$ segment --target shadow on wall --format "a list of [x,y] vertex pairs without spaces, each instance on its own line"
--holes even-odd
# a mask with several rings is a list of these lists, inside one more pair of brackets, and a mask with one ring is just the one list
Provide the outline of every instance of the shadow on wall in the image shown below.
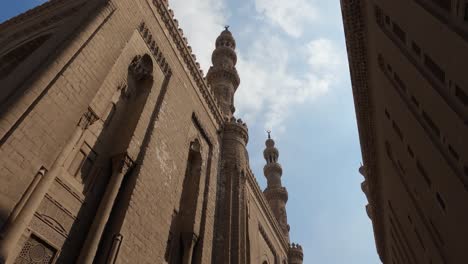
[[[68,169],[73,176],[78,177],[84,186],[83,191],[86,197],[69,234],[64,246],[60,252],[57,261],[59,263],[71,263],[77,260],[93,221],[100,220],[96,217],[98,208],[108,188],[112,188],[110,179],[115,176],[117,163],[124,162],[125,156],[121,153],[126,153],[131,141],[149,94],[153,85],[152,75],[153,69],[153,63],[151,57],[146,54],[142,56],[136,56],[132,61],[128,69],[127,80],[126,84],[118,88],[114,95],[113,102],[109,103],[106,119],[94,145],[89,147],[84,141],[81,146],[75,146],[76,150],[69,155],[74,155]],[[131,168],[125,175],[121,190],[128,184],[128,177],[133,174]],[[109,246],[105,247],[103,245],[110,245],[110,242],[100,245],[106,249],[100,250],[104,253],[108,251]],[[146,149],[145,140],[142,147]],[[111,232],[108,228],[104,234]],[[108,234],[112,238],[113,234]]]

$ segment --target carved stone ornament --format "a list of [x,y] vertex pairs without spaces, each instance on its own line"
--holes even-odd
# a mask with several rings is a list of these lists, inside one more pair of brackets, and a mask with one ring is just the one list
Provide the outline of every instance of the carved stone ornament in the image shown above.
[[123,173],[125,174],[128,170],[134,166],[134,161],[130,158],[126,152],[115,155],[115,156],[112,157],[112,168],[114,173]]
[[83,129],[86,129],[96,121],[99,119],[99,118],[95,112],[90,108],[87,109],[89,110],[85,112],[79,121],[78,126],[79,126]]

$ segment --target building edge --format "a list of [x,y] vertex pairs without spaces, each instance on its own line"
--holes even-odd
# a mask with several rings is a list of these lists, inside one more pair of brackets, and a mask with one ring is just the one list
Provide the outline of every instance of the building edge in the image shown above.
[[368,75],[367,56],[367,30],[365,21],[366,3],[362,0],[340,0],[349,66],[358,129],[361,148],[361,153],[364,165],[361,170],[363,173],[368,192],[367,196],[369,204],[365,207],[372,222],[377,252],[382,262],[384,262],[386,254],[385,247],[385,235],[383,213],[384,209],[381,195],[380,194],[381,184],[378,174],[378,160],[376,146],[376,133],[373,115],[372,89],[370,87]]

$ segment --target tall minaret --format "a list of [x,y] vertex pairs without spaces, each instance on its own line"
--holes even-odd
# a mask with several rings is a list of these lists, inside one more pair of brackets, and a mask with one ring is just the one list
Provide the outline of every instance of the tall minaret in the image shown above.
[[[282,172],[281,166],[278,162],[279,153],[274,141],[270,135],[270,131],[268,131],[268,138],[265,143],[266,147],[264,151],[264,157],[267,163],[264,167],[264,174],[267,179],[267,187],[264,191],[264,193],[286,239],[289,243],[289,232],[290,228],[287,221],[286,206],[288,198],[288,193],[285,187],[283,187],[281,182]],[[289,245],[288,256],[288,263],[293,264],[303,264],[303,248],[298,244],[293,243]]]
[[221,152],[220,169],[217,182],[217,203],[215,213],[215,222],[213,258],[213,263],[234,264],[241,264],[248,263],[247,225],[246,182],[248,170],[248,159],[246,147],[248,140],[248,130],[246,124],[233,116],[234,110],[234,94],[240,82],[235,66],[237,58],[235,51],[235,41],[227,26],[216,40],[216,48],[213,52],[212,57],[213,66],[208,70],[207,79],[218,102],[225,118],[220,135],[221,141]]
[[279,154],[278,150],[275,146],[275,142],[272,138],[271,140],[270,131],[268,131],[268,138],[265,143],[266,147],[264,151],[264,157],[267,163],[264,167],[264,174],[267,179],[267,188],[263,191],[277,220],[282,230],[284,235],[289,243],[289,226],[287,220],[286,208],[286,204],[288,199],[288,193],[285,187],[282,186],[281,180],[282,172],[282,168],[278,161]]
[[207,74],[207,79],[216,98],[219,103],[224,116],[231,117],[235,111],[234,102],[234,94],[240,82],[239,76],[235,67],[237,61],[237,57],[235,52],[236,44],[235,40],[232,35],[227,26],[226,26],[224,32],[223,30],[216,40],[215,44],[216,48],[212,54],[212,60],[213,66],[211,66]]

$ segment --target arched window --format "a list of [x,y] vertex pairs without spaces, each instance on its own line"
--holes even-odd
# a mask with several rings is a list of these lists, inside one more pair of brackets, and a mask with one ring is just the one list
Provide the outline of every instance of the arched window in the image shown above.
[[43,44],[47,40],[50,38],[51,34],[45,34],[28,41],[15,48],[4,55],[0,59],[0,80],[5,78],[23,61]]

